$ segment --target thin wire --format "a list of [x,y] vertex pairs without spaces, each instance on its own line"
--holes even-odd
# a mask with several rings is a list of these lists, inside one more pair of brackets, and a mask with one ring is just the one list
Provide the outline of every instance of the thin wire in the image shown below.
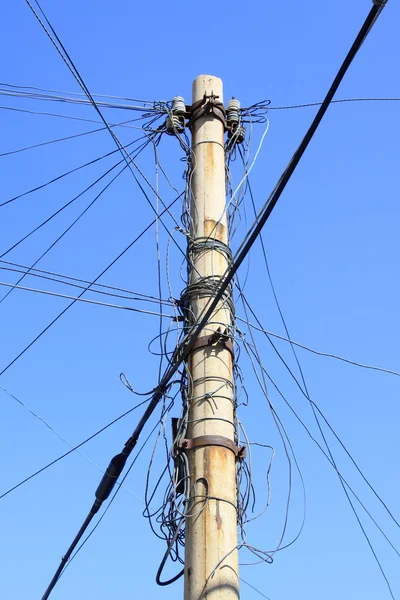
[[269,126],[270,124],[267,118],[267,124],[265,129],[262,135],[259,145],[255,154],[252,162],[249,168],[245,165],[245,173],[243,177],[233,193],[229,201],[229,205],[231,203],[239,190],[248,177],[256,162],[263,145],[264,139],[267,134],[269,130]]
[[260,595],[268,600],[270,600],[271,599],[254,586],[245,580],[241,577],[239,577],[240,581],[241,581],[258,593]]
[[107,128],[102,127],[85,132],[76,134],[55,139],[39,143],[14,150],[6,152],[0,153],[0,157],[8,156],[26,151],[32,149],[72,139],[92,134],[101,131],[103,131]]
[[[0,259],[0,263],[11,265],[25,270],[29,276],[34,276],[64,284],[69,286],[82,288],[82,286],[70,282],[75,281],[86,284],[92,283],[90,281],[53,272],[35,268]],[[99,290],[92,289],[91,291],[98,293],[103,293],[112,296],[135,300],[140,300],[159,303],[160,299],[154,296],[114,286],[97,283],[93,285],[106,289],[110,289],[132,295],[130,296],[114,294],[110,292],[102,292]],[[0,269],[5,270],[14,271],[22,274],[24,271],[7,267],[0,266]],[[173,305],[173,301],[162,299],[162,304]],[[54,278],[55,277],[71,280],[69,281],[64,281]]]
[[[57,436],[60,440],[71,448],[74,448],[72,444],[67,440],[48,423],[44,418],[39,415],[17,397],[2,386],[0,386],[0,389],[4,391],[7,395],[13,399],[39,421],[45,425],[51,432]],[[93,461],[78,449],[74,449],[76,452],[78,454],[99,471],[104,474],[104,470],[100,467]],[[144,502],[144,500],[135,495],[127,486],[123,486],[126,491],[136,499],[140,501],[140,502]]]
[[[388,101],[400,101],[400,97],[374,97],[366,98],[362,97],[358,98],[351,98],[332,100],[331,104],[358,102],[365,102]],[[298,104],[294,105],[278,106],[269,106],[267,110],[283,110],[303,108],[307,107],[320,106],[324,103],[322,102],[309,102],[311,103]]]
[[[128,153],[125,147],[111,128],[107,122],[100,109],[90,92],[77,69],[68,53],[39,3],[38,0],[34,0],[51,32],[47,28],[33,7],[29,0],[25,0],[48,37],[79,85],[86,95],[109,132],[126,163],[131,173],[150,206],[155,213],[155,208],[145,192],[132,169],[132,165],[153,191],[156,193],[154,189],[139,167]],[[159,217],[161,223],[167,232],[169,231],[161,218]],[[186,256],[175,240],[173,240],[178,248],[184,256]],[[161,197],[158,198],[165,209],[165,205]],[[176,222],[172,214],[167,210],[170,217]]]
[[[349,495],[347,488],[348,487],[375,524],[395,551],[397,551],[386,535],[369,512],[344,479],[338,468],[325,435],[323,431],[315,409],[315,404],[311,399],[308,392],[303,374],[302,374],[305,391],[304,393],[309,402],[316,422],[320,433],[328,453],[328,456],[319,444],[317,444],[323,452],[335,470],[344,493],[364,537],[368,545],[376,563],[384,579],[391,597],[395,600],[389,580],[376,553],[369,537],[362,523],[355,507]],[[273,345],[275,350],[294,379],[297,381],[290,369],[279,353]],[[254,316],[254,312],[246,300],[246,304]],[[280,394],[287,402],[282,393],[278,390]],[[379,495],[375,491],[375,495],[380,499]],[[384,506],[388,510],[385,504],[381,501]],[[390,515],[394,518],[392,514],[388,511]],[[276,383],[274,386],[278,389]],[[255,317],[257,322],[257,317]]]
[[[116,174],[87,206],[80,213],[74,220],[56,239],[35,261],[31,267],[35,267],[56,245],[76,224],[97,201],[102,195],[124,171],[128,167],[125,164],[120,171]],[[87,191],[112,171],[124,161],[121,160],[93,183],[74,198],[59,209],[43,222],[20,240],[0,256],[2,258],[13,249],[46,224],[69,205],[73,203]],[[135,157],[140,154],[149,142],[145,141],[140,147],[136,149]],[[0,301],[1,304],[13,290],[11,288]],[[17,285],[24,279],[27,274],[23,274],[16,283]]]
[[[75,304],[76,300],[72,300],[72,302],[57,315],[34,339],[10,362],[3,369],[0,373],[0,377],[20,358],[24,355],[26,351],[37,342],[68,310]],[[94,284],[139,240],[155,223],[155,218],[151,222],[116,258],[111,261],[108,265],[87,287],[78,297],[79,298]],[[175,204],[175,202],[183,195],[181,194],[175,198],[161,214],[165,212]]]
[[[74,96],[86,96],[86,94],[79,92],[63,91],[44,88],[32,86],[23,86],[4,82],[0,82],[0,84],[9,87],[19,89],[29,89],[44,92],[48,92],[58,94],[66,94]],[[146,100],[133,98],[124,96],[120,96],[104,94],[92,93],[92,96],[96,97],[101,97],[124,100],[127,100],[144,104],[154,104],[154,100]],[[167,103],[164,101],[156,101],[156,103],[161,105]],[[146,105],[144,108],[148,108]]]
[[[76,196],[63,205],[28,233],[21,238],[1,254],[0,257],[1,259],[9,253],[44,226],[69,206],[73,204],[77,200],[120,165],[123,161],[121,160],[115,164],[82,191]],[[125,165],[114,178],[103,188],[99,194],[78,217],[78,221],[88,209],[123,171],[127,167]],[[68,231],[66,230],[63,235]],[[36,262],[32,265],[35,266]]]
[[[260,363],[260,368],[266,375],[271,383],[299,422],[305,430],[310,438],[317,446],[329,463],[333,468],[343,484],[346,486],[374,524],[399,557],[400,553],[396,548],[368,510],[365,505],[348,482],[343,476],[339,470],[327,447],[327,453],[319,442],[312,434],[305,423],[299,416],[272,378],[262,365]],[[398,525],[398,523],[386,505],[369,484],[372,490],[396,524]],[[358,521],[358,515],[350,499],[349,502]],[[307,398],[314,406],[320,412],[318,407],[308,396]],[[380,563],[372,549],[376,562],[381,569]],[[247,345],[255,356],[255,352],[251,345],[247,343]],[[326,421],[325,417],[321,414],[325,421]],[[281,550],[285,548],[285,546],[279,549]],[[323,440],[325,436],[322,434]],[[325,444],[326,446],[326,440],[324,440]],[[288,368],[286,364],[284,365]],[[290,374],[294,377],[292,373]]]
[[337,355],[320,351],[302,344],[293,340],[292,338],[283,336],[261,328],[252,323],[245,320],[238,316],[237,315],[237,320],[247,324],[252,328],[265,334],[287,342],[314,354],[338,360],[361,368],[373,370],[389,374],[400,377],[400,372],[372,365],[365,364]]
[[[396,519],[386,504],[366,477],[350,453],[324,415],[316,403],[310,398],[302,369],[297,356],[296,357],[302,378],[304,390],[294,374],[273,343],[269,338],[267,332],[265,334],[273,349],[298,387],[300,391],[308,401],[318,412],[324,420],[326,424],[350,459],[365,482],[391,518],[399,528],[400,524]],[[255,319],[260,326],[260,331],[262,331],[262,326],[257,316],[245,297],[243,295],[242,298]],[[335,466],[333,459],[329,461],[335,469]],[[356,495],[355,498],[362,504]],[[343,481],[348,485],[344,478],[342,477]],[[355,495],[352,489],[348,486],[351,491]],[[246,324],[251,327],[250,323]],[[323,451],[321,447],[319,448]]]
[[[173,319],[175,318],[175,315],[170,315],[147,310],[143,309],[139,309],[131,307],[102,302],[68,295],[49,291],[21,286],[0,281],[0,285],[14,289],[18,289],[26,291],[35,292],[56,297],[78,301],[101,306],[125,310],[135,312],[162,317]],[[84,291],[88,290],[84,287]]]
[[[5,201],[0,204],[0,208],[21,198],[31,194],[45,188],[54,183],[66,177],[83,169],[107,158],[117,153],[119,149],[117,149],[97,157],[68,171],[61,174],[42,184],[15,196]],[[143,140],[147,136],[141,136],[135,140],[130,143],[127,147],[132,145],[139,141]]]
[[[99,124],[103,122],[101,121],[87,118],[79,117],[57,113],[53,113],[40,111],[36,111],[1,105],[0,109],[31,114],[46,116],[52,116],[72,120]],[[133,129],[139,129],[143,130],[143,128],[136,126],[130,125],[128,124],[136,121],[143,120],[142,118],[137,118],[135,119],[131,119],[120,124],[109,123],[109,127],[119,127],[117,126]],[[106,126],[104,129],[108,129]]]
[[[0,88],[0,95],[11,97],[23,98],[25,99],[58,102],[67,103],[84,106],[90,106],[91,102],[86,99],[76,98],[72,98],[65,96],[57,96],[46,94],[40,94],[25,92],[18,92],[6,90]],[[107,109],[118,109],[144,112],[147,111],[147,115],[141,118],[146,118],[153,113],[160,112],[158,108],[154,107],[148,107],[106,102],[104,101],[96,101],[97,105]]]
[[150,401],[149,399],[145,399],[107,424],[90,436],[63,454],[30,475],[0,495],[0,500],[17,489],[49,468],[77,450],[84,445],[96,437],[111,426],[125,417],[141,406]]

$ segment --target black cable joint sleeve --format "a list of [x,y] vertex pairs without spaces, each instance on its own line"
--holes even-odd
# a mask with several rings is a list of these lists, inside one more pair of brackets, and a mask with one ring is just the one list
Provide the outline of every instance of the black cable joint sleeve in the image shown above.
[[102,479],[95,493],[96,499],[94,506],[96,505],[100,506],[109,496],[114,487],[114,486],[124,467],[128,456],[123,453],[119,453],[112,458]]

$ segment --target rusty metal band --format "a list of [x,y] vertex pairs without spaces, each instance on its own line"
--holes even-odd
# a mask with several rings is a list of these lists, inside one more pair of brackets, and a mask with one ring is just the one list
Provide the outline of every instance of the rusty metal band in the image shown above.
[[214,340],[212,335],[207,335],[201,337],[197,339],[192,348],[192,351],[196,350],[203,347],[212,346],[210,347],[222,346],[229,351],[233,360],[234,356],[234,349],[232,339],[229,337],[224,338],[222,336],[215,340]]
[[217,446],[226,448],[232,451],[236,458],[245,458],[245,447],[237,447],[232,440],[226,437],[217,435],[204,435],[189,439],[183,439],[179,441],[178,446],[184,450],[188,450],[200,447],[211,446]]

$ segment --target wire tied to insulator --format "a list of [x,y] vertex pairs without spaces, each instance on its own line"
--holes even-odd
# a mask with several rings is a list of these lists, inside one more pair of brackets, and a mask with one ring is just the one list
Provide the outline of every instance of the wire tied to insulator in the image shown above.
[[241,104],[237,99],[233,98],[228,101],[227,110],[227,122],[228,138],[231,139],[235,143],[239,144],[244,142],[246,134],[246,129],[241,123]]
[[183,133],[185,126],[185,121],[186,107],[185,103],[184,98],[180,96],[175,96],[172,101],[171,112],[168,116],[166,122],[166,127],[167,133],[171,135],[175,135],[178,133]]
[[186,107],[185,103],[184,98],[180,96],[177,96],[173,98],[172,103],[172,110],[173,114],[180,115],[184,115],[186,112]]

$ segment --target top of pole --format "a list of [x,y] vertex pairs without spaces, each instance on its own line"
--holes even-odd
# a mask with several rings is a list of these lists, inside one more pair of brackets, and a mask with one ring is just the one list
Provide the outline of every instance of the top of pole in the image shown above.
[[192,102],[196,102],[204,97],[204,94],[210,95],[212,93],[216,96],[218,96],[218,101],[223,102],[223,85],[222,80],[218,77],[211,75],[205,74],[201,74],[193,81],[192,88]]

